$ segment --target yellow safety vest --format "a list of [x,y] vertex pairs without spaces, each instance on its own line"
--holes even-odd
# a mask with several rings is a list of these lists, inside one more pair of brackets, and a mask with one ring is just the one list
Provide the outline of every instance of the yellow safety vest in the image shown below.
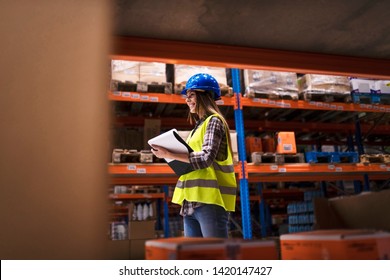
[[[215,160],[211,166],[203,169],[198,169],[186,174],[180,176],[176,185],[172,200],[172,202],[181,205],[184,200],[192,202],[199,202],[207,204],[213,204],[221,206],[227,211],[235,211],[236,195],[237,184],[234,171],[233,158],[230,150],[227,146],[228,151],[226,160],[222,161]],[[208,123],[213,116],[219,117],[219,114],[213,114],[206,119],[198,128],[193,135],[188,137],[187,142],[192,149],[196,152],[201,151]]]

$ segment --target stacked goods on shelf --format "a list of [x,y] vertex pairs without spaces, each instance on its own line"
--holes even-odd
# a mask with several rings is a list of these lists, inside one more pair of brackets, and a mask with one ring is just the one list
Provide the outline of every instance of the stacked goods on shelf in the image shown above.
[[298,89],[297,74],[290,72],[267,71],[257,70],[244,70],[245,95],[246,97],[255,98],[283,99],[298,100]]
[[259,137],[248,136],[246,139],[246,146],[248,158],[250,154],[250,160],[248,161],[255,164],[266,163],[284,164],[285,163],[304,163],[304,158],[303,154],[297,152],[295,137],[295,132],[276,132],[275,137],[276,141],[268,137],[261,138]]
[[297,152],[295,140],[295,133],[293,132],[277,132],[276,137],[277,139],[276,152],[282,154],[296,154]]
[[251,136],[247,136],[245,139],[246,153],[248,163],[249,162],[255,162],[259,155],[263,154],[262,141],[263,140],[259,137]]
[[299,88],[301,99],[308,101],[319,101],[330,102],[339,101],[347,103],[351,101],[351,85],[348,77],[331,75],[306,74],[298,79]]
[[272,240],[245,240],[236,238],[232,239],[214,238],[199,238],[178,237],[172,238],[150,240],[146,242],[146,260],[165,260],[169,259],[182,260],[202,260],[206,259],[235,260],[275,260],[279,259],[279,256],[276,242]]
[[305,231],[309,231],[313,230],[314,222],[314,216],[313,199],[318,197],[322,197],[323,195],[321,191],[313,190],[315,191],[304,191],[304,201],[288,203],[287,208],[288,219],[289,229],[289,233],[301,232]]
[[[112,242],[109,243],[109,249],[113,259],[145,259],[145,243],[147,240],[156,238],[156,231],[155,227],[157,216],[156,209],[157,207],[156,202],[149,199],[138,199],[124,204],[123,201],[115,201],[115,205],[122,207],[117,209],[126,209],[127,211],[126,216],[122,217],[122,221],[117,221],[111,222],[111,234],[110,234]],[[131,193],[137,193],[140,191],[147,191],[151,189],[156,192],[156,189],[151,186],[114,186],[114,193],[118,194]]]
[[172,93],[172,84],[167,82],[166,73],[166,63],[148,62],[125,61],[121,60],[112,60],[112,67],[110,91],[140,92],[167,93]]
[[219,84],[221,91],[221,96],[232,96],[233,94],[232,88],[228,86],[226,68],[218,67],[198,66],[192,65],[174,64],[174,73],[175,81],[174,92],[180,94],[184,88],[188,79],[192,76],[199,73],[204,73],[212,75],[216,79]]
[[354,103],[383,104],[390,104],[390,80],[378,80],[355,78],[350,79],[352,90],[351,89],[352,99]]

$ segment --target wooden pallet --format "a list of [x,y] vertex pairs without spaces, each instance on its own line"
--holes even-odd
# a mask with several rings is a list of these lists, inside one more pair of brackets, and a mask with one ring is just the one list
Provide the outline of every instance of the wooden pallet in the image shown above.
[[250,88],[248,88],[245,93],[245,97],[252,98],[257,98],[275,100],[298,100],[299,98],[298,94],[295,92],[290,92],[292,93],[286,92],[280,92],[276,93],[274,92],[270,92],[256,91]]
[[304,156],[302,153],[292,154],[288,154],[268,153],[255,152],[251,154],[252,158],[252,163],[256,164],[265,163],[285,164],[286,163],[304,163]]
[[140,82],[140,81],[136,83],[130,82],[113,81],[115,80],[111,81],[111,90],[113,91],[134,92],[138,92],[159,93],[172,93],[172,84],[170,83],[164,83],[150,82],[152,83]]
[[130,186],[129,189],[129,193],[133,194],[142,193],[159,193],[161,192],[161,188],[157,186],[141,186],[137,185],[135,186]]
[[316,93],[312,92],[304,92],[300,94],[300,98],[306,101],[311,102],[309,101],[328,102],[333,102],[350,103],[352,102],[352,98],[350,94],[336,93],[330,93],[320,92]]
[[361,155],[360,156],[360,162],[364,164],[377,163],[386,163],[384,164],[390,163],[390,154],[363,154]]

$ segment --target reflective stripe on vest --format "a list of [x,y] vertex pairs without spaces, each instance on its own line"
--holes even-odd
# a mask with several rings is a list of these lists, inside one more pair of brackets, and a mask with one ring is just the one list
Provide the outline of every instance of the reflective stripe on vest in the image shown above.
[[[182,205],[183,200],[200,202],[210,204],[215,204],[223,207],[228,211],[234,211],[235,209],[237,184],[235,175],[232,155],[228,143],[227,150],[228,148],[227,159],[223,161],[219,161],[215,160],[212,165],[206,168],[195,170],[180,177],[178,181],[173,195],[172,202]],[[215,114],[208,117],[189,138],[187,142],[195,152],[202,150],[203,141],[208,124],[211,118],[219,115]],[[228,136],[226,141],[229,141]]]

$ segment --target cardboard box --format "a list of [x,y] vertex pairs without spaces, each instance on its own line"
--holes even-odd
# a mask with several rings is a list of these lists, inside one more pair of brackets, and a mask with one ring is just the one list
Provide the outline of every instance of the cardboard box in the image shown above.
[[318,93],[320,94],[323,93],[350,94],[352,87],[349,79],[346,76],[328,75],[310,74],[306,74],[299,79],[300,90],[301,92]]
[[227,83],[226,68],[220,67],[214,67],[204,66],[192,65],[176,64],[174,65],[175,77],[175,84],[181,84],[185,85],[189,78],[194,75],[200,73],[206,73],[212,75],[217,81],[220,85],[221,86],[227,86]]
[[277,142],[276,153],[285,154],[293,154],[297,153],[296,147],[295,136],[294,132],[278,132],[276,136],[277,136]]
[[150,239],[155,238],[155,220],[148,220],[146,221],[129,221],[128,226],[128,237],[130,240],[139,239]]
[[298,97],[298,85],[297,74],[292,72],[269,71],[263,70],[244,70],[244,76],[245,86],[255,92],[263,93],[267,94],[282,95],[289,94],[294,97]]
[[370,192],[344,197],[339,197],[331,199],[321,198],[315,198],[313,202],[315,221],[314,226],[316,230],[311,232],[298,233],[282,235],[280,238],[281,242],[281,247],[282,259],[390,259],[390,220],[388,214],[390,211],[390,190],[384,190],[379,192]]
[[390,255],[390,233],[386,232],[376,232],[364,230],[320,230],[316,231],[298,233],[286,234],[280,236],[281,250],[281,255],[283,260],[319,260],[323,259],[340,260],[364,260],[389,259]]
[[390,213],[390,190],[385,190],[378,192],[369,192],[351,196],[332,198],[334,199],[318,198],[314,198],[314,208],[315,222],[314,226],[316,230],[325,229],[338,229],[342,228],[347,229],[367,229],[379,231],[390,231],[390,221],[388,213]]
[[263,151],[262,146],[262,140],[260,137],[248,136],[245,138],[246,144],[246,153],[248,158],[252,153],[257,152],[261,152]]
[[152,240],[148,240],[145,245],[146,252],[145,257],[148,260],[190,260],[227,259],[224,239],[220,238],[200,238],[178,237],[174,237],[170,238],[158,239]]

